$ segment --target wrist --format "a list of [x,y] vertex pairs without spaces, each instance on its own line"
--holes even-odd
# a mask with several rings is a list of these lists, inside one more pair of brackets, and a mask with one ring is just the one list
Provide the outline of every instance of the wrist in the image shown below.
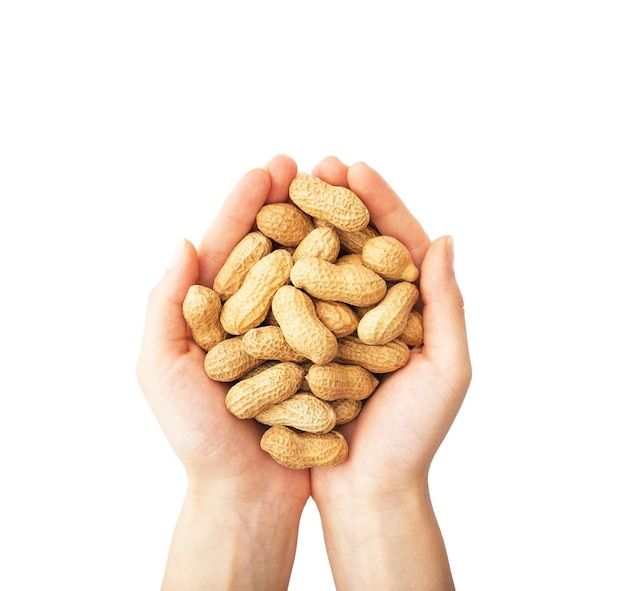
[[370,588],[384,588],[389,590],[422,589],[445,591],[454,589],[445,547],[435,516],[426,483],[421,486],[365,494],[361,492],[347,496],[325,497],[323,501],[318,503],[329,558],[337,589]]
[[294,558],[300,517],[302,509],[299,502],[280,502],[278,497],[262,495],[254,500],[252,495],[237,493],[230,497],[226,486],[217,486],[210,490],[205,487],[200,489],[189,486],[173,536],[164,577],[162,589],[201,589],[210,588],[236,590],[258,589],[263,591],[287,589]]

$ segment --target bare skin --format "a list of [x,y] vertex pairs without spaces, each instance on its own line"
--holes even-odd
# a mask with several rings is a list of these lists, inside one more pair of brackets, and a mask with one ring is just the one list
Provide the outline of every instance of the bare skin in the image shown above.
[[245,174],[228,197],[196,250],[187,240],[175,252],[172,263],[150,295],[137,373],[143,391],[168,440],[187,472],[188,490],[172,540],[162,589],[286,589],[294,559],[299,519],[306,500],[312,495],[320,511],[329,558],[337,589],[454,589],[443,541],[428,496],[428,468],[456,415],[472,378],[461,298],[453,273],[451,239],[444,237],[431,243],[418,222],[379,174],[361,162],[349,167],[332,156],[322,160],[312,172],[331,183],[351,187],[365,202],[379,231],[404,241],[421,270],[420,287],[423,303],[425,345],[412,353],[408,366],[384,380],[357,420],[342,428],[351,448],[347,462],[333,469],[290,470],[277,465],[258,445],[264,426],[234,418],[225,408],[226,385],[210,381],[203,369],[204,352],[192,342],[181,311],[182,302],[190,284],[210,285],[232,248],[253,226],[255,215],[263,204],[287,200],[289,183],[297,173],[297,164],[287,156],[276,156],[264,167]]

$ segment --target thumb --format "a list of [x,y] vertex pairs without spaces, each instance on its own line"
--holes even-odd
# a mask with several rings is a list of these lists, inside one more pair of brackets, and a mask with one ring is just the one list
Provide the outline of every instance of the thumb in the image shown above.
[[463,298],[455,277],[453,265],[454,256],[452,236],[443,236],[434,241],[427,250],[421,267],[420,288],[423,305],[424,343],[423,352],[443,376],[447,378],[451,386],[457,392],[465,394],[471,378],[471,367],[467,339]]
[[162,362],[171,361],[174,357],[187,353],[189,349],[189,344],[187,338],[187,324],[182,312],[182,305],[188,290],[190,286],[197,282],[199,275],[198,258],[194,246],[186,240],[181,240],[176,246],[169,266],[160,280],[150,293],[146,314],[139,364],[141,367],[143,361],[152,366]]

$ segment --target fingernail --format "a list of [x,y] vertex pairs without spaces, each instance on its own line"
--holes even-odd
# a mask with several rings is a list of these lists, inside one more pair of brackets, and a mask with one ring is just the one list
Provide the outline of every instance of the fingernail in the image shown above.
[[185,245],[185,239],[179,239],[176,244],[173,250],[169,264],[168,269],[174,268],[178,262],[184,249]]
[[452,236],[448,236],[447,241],[448,258],[450,266],[454,268],[454,240]]

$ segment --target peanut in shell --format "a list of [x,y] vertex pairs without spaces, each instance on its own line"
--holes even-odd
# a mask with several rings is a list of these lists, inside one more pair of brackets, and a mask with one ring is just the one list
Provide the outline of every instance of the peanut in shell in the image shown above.
[[334,467],[344,462],[348,454],[348,445],[342,434],[335,430],[322,434],[298,432],[286,426],[272,426],[264,434],[261,439],[261,448],[272,456],[277,463],[292,469],[305,469],[315,467]]
[[226,396],[226,405],[229,411],[238,418],[243,419],[253,418],[261,412],[273,405],[287,399],[296,393],[304,375],[304,369],[295,363],[285,362],[273,366],[247,379],[239,381],[230,388]]
[[289,190],[289,195],[294,204],[314,218],[327,221],[340,230],[357,231],[367,226],[370,220],[370,215],[366,206],[354,192],[344,187],[331,185],[321,179],[305,173],[297,175],[290,185]]
[[265,319],[270,308],[273,295],[278,289],[289,281],[291,266],[291,256],[284,249],[278,249],[267,255],[254,264],[247,274],[240,289],[223,304],[220,320],[225,330],[232,335],[240,335],[257,326]]
[[268,408],[255,416],[256,420],[263,424],[272,426],[277,425],[289,426],[298,430],[313,433],[326,433],[334,428],[336,421],[336,416],[333,406],[310,393],[299,392],[291,397]]

